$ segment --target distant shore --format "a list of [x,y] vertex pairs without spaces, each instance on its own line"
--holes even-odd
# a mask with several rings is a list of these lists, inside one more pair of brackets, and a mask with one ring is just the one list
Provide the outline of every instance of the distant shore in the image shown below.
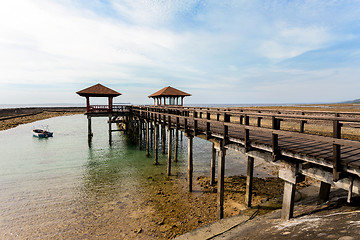
[[81,114],[85,112],[85,108],[77,107],[52,107],[50,108],[20,108],[4,109],[0,109],[0,131],[10,129],[15,127],[19,125],[33,122],[54,117],[78,114]]
[[[45,119],[59,116],[79,114],[85,113],[86,109],[85,107],[32,107],[28,108],[8,108],[0,109],[0,131],[10,129],[15,127],[19,125],[33,122]],[[279,105],[269,106],[263,106],[263,105],[247,107],[237,107],[240,108],[271,109],[278,110],[304,110],[313,111],[346,112],[360,112],[360,104],[352,103],[344,103],[342,104],[310,104],[292,105],[290,106],[285,104],[284,106]]]

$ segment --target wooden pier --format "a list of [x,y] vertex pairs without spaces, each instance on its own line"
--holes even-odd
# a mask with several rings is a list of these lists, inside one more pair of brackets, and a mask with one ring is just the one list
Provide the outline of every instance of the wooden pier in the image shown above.
[[[126,123],[129,128],[137,128],[139,138],[145,133],[146,147],[153,136],[149,129],[155,129],[154,140],[155,163],[157,163],[159,127],[163,130],[161,136],[163,151],[165,151],[165,128],[168,128],[168,138],[172,136],[171,131],[183,131],[188,138],[188,190],[192,192],[193,166],[193,138],[198,137],[213,142],[212,162],[210,171],[212,184],[214,184],[216,154],[218,158],[218,217],[223,219],[224,187],[224,175],[226,151],[231,150],[239,151],[248,157],[247,179],[245,201],[249,208],[251,205],[254,158],[260,158],[280,166],[279,177],[285,181],[283,200],[282,219],[287,220],[293,216],[294,200],[296,183],[303,181],[305,176],[321,181],[319,196],[319,202],[328,201],[331,185],[348,190],[348,199],[350,203],[353,193],[359,194],[360,180],[360,135],[346,134],[360,127],[360,113],[348,113],[313,111],[282,111],[230,108],[205,108],[170,106],[126,106],[129,116]],[[172,150],[171,141],[169,138],[167,175],[171,175]],[[314,133],[307,126],[326,128],[330,130],[322,133]],[[174,150],[174,159],[177,159],[177,138],[176,136]],[[347,139],[342,136],[348,136],[354,139]]]
[[[278,110],[264,110],[253,108],[217,108],[183,107],[183,98],[191,95],[169,86],[149,96],[154,98],[154,106],[122,106],[113,104],[113,98],[122,94],[98,84],[78,92],[80,96],[86,97],[87,107],[89,146],[91,147],[92,132],[91,117],[108,117],[109,131],[109,143],[112,143],[112,131],[124,130],[142,149],[143,138],[146,143],[146,156],[150,156],[150,141],[154,149],[154,164],[158,164],[159,140],[161,141],[162,153],[166,154],[166,128],[168,132],[168,146],[167,175],[171,176],[171,162],[177,161],[179,134],[180,130],[188,139],[188,190],[192,193],[193,169],[193,138],[198,137],[213,142],[211,165],[211,184],[215,184],[216,156],[218,156],[217,202],[219,219],[224,218],[224,185],[226,151],[234,150],[246,155],[248,159],[245,201],[247,206],[251,208],[253,174],[254,170],[254,158],[259,158],[279,166],[279,177],[285,181],[284,188],[282,214],[282,220],[289,220],[293,214],[296,183],[303,181],[307,176],[321,181],[319,196],[319,202],[328,201],[331,185],[348,190],[348,202],[351,202],[353,193],[360,194],[360,129],[360,112],[349,112]],[[108,105],[90,105],[89,97],[108,97]],[[120,129],[112,130],[113,122],[119,123]],[[175,140],[171,141],[175,130]]]

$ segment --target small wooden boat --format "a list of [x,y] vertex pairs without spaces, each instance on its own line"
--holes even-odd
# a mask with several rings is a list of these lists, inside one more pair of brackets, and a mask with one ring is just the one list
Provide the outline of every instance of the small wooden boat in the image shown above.
[[33,135],[34,137],[43,138],[53,137],[53,132],[48,131],[43,129],[38,128],[34,128],[36,129],[33,129]]

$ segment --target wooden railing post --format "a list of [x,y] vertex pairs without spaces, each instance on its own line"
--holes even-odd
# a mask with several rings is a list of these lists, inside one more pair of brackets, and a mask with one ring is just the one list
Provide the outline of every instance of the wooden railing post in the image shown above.
[[[249,137],[250,137],[249,133],[249,129],[245,129],[245,133],[244,142],[245,152],[248,152],[250,149],[250,141]],[[249,116],[245,115],[245,125],[248,126],[249,126]]]
[[[207,122],[206,125],[206,135],[207,139],[210,139],[211,134],[210,129],[210,125],[211,127],[210,122]],[[208,120],[212,119],[210,117],[210,113],[208,112],[207,111],[206,118]]]
[[225,124],[228,122],[230,122],[230,115],[229,115],[225,113],[224,113],[223,117],[224,116],[223,124],[224,122],[223,131],[224,140],[223,144],[225,145],[227,144],[229,140],[228,139],[228,126]]
[[[338,144],[333,144],[333,179],[334,181],[338,181],[340,179],[341,167],[340,163],[341,155],[341,146]],[[333,137],[339,139],[341,138],[341,124],[338,120],[334,120],[333,123]]]
[[198,117],[198,113],[194,110],[193,114],[194,122],[194,136],[196,136],[198,131],[197,132],[198,124],[198,120],[196,118]]
[[261,127],[261,123],[262,117],[257,117],[257,127]]
[[304,133],[304,125],[308,122],[305,120],[300,120],[300,128],[299,132],[302,133]]
[[[272,136],[272,153],[273,161],[279,160],[278,159],[279,152],[278,145],[278,134],[273,133]],[[272,129],[277,130],[279,130],[280,124],[279,125],[279,121],[274,115],[272,118]]]

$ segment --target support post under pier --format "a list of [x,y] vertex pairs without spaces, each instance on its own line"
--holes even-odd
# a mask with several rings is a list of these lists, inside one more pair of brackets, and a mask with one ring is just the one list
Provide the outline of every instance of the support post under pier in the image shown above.
[[175,135],[175,139],[174,154],[174,162],[177,162],[178,160],[178,143],[179,139],[178,141],[179,135],[179,130],[177,129],[174,131],[176,132]]
[[149,149],[150,147],[150,137],[149,126],[149,122],[146,122],[146,156],[149,157],[150,155]]
[[246,186],[245,203],[247,207],[251,207],[252,194],[253,178],[254,159],[254,158],[249,156],[248,155],[247,168],[247,173]]
[[188,134],[188,168],[188,186],[189,192],[192,192],[192,187],[193,169],[193,139],[194,137],[192,135]]
[[156,165],[160,164],[158,162],[158,149],[159,135],[158,137],[159,133],[159,126],[156,122],[155,124],[155,128],[154,141],[154,155],[155,159],[154,160],[154,164]]
[[110,114],[108,122],[109,130],[108,128],[109,134],[109,143],[111,146],[112,142],[112,117]]
[[168,163],[167,168],[167,176],[171,176],[171,162],[172,148],[171,143],[172,145],[172,130],[169,126],[168,131],[168,160],[167,165]]
[[299,174],[299,164],[286,161],[282,161],[280,165],[279,176],[279,178],[283,179],[285,181],[284,186],[283,201],[282,206],[281,219],[282,221],[286,221],[293,217],[293,213],[295,200],[295,195],[296,183],[304,180],[304,175]]
[[92,125],[90,124],[92,124],[91,120],[91,116],[87,116],[88,120],[88,142],[89,146],[90,146],[93,135],[92,130]]
[[211,175],[210,184],[213,186],[215,183],[215,174],[216,168],[215,170],[216,166],[216,154],[215,143],[213,143],[212,146],[212,150],[211,167]]
[[221,140],[220,144],[218,160],[218,178],[217,197],[217,206],[218,204],[217,213],[218,219],[220,219],[224,218],[224,191],[225,171],[225,158],[226,150],[224,147],[224,142],[225,141]]
[[166,145],[165,147],[166,143],[166,132],[164,123],[161,127],[161,129],[162,135],[161,133],[162,139],[162,153],[165,154],[166,152]]
[[321,182],[320,186],[319,197],[318,202],[319,204],[325,202],[329,200],[330,191],[331,187],[331,184],[325,182]]

